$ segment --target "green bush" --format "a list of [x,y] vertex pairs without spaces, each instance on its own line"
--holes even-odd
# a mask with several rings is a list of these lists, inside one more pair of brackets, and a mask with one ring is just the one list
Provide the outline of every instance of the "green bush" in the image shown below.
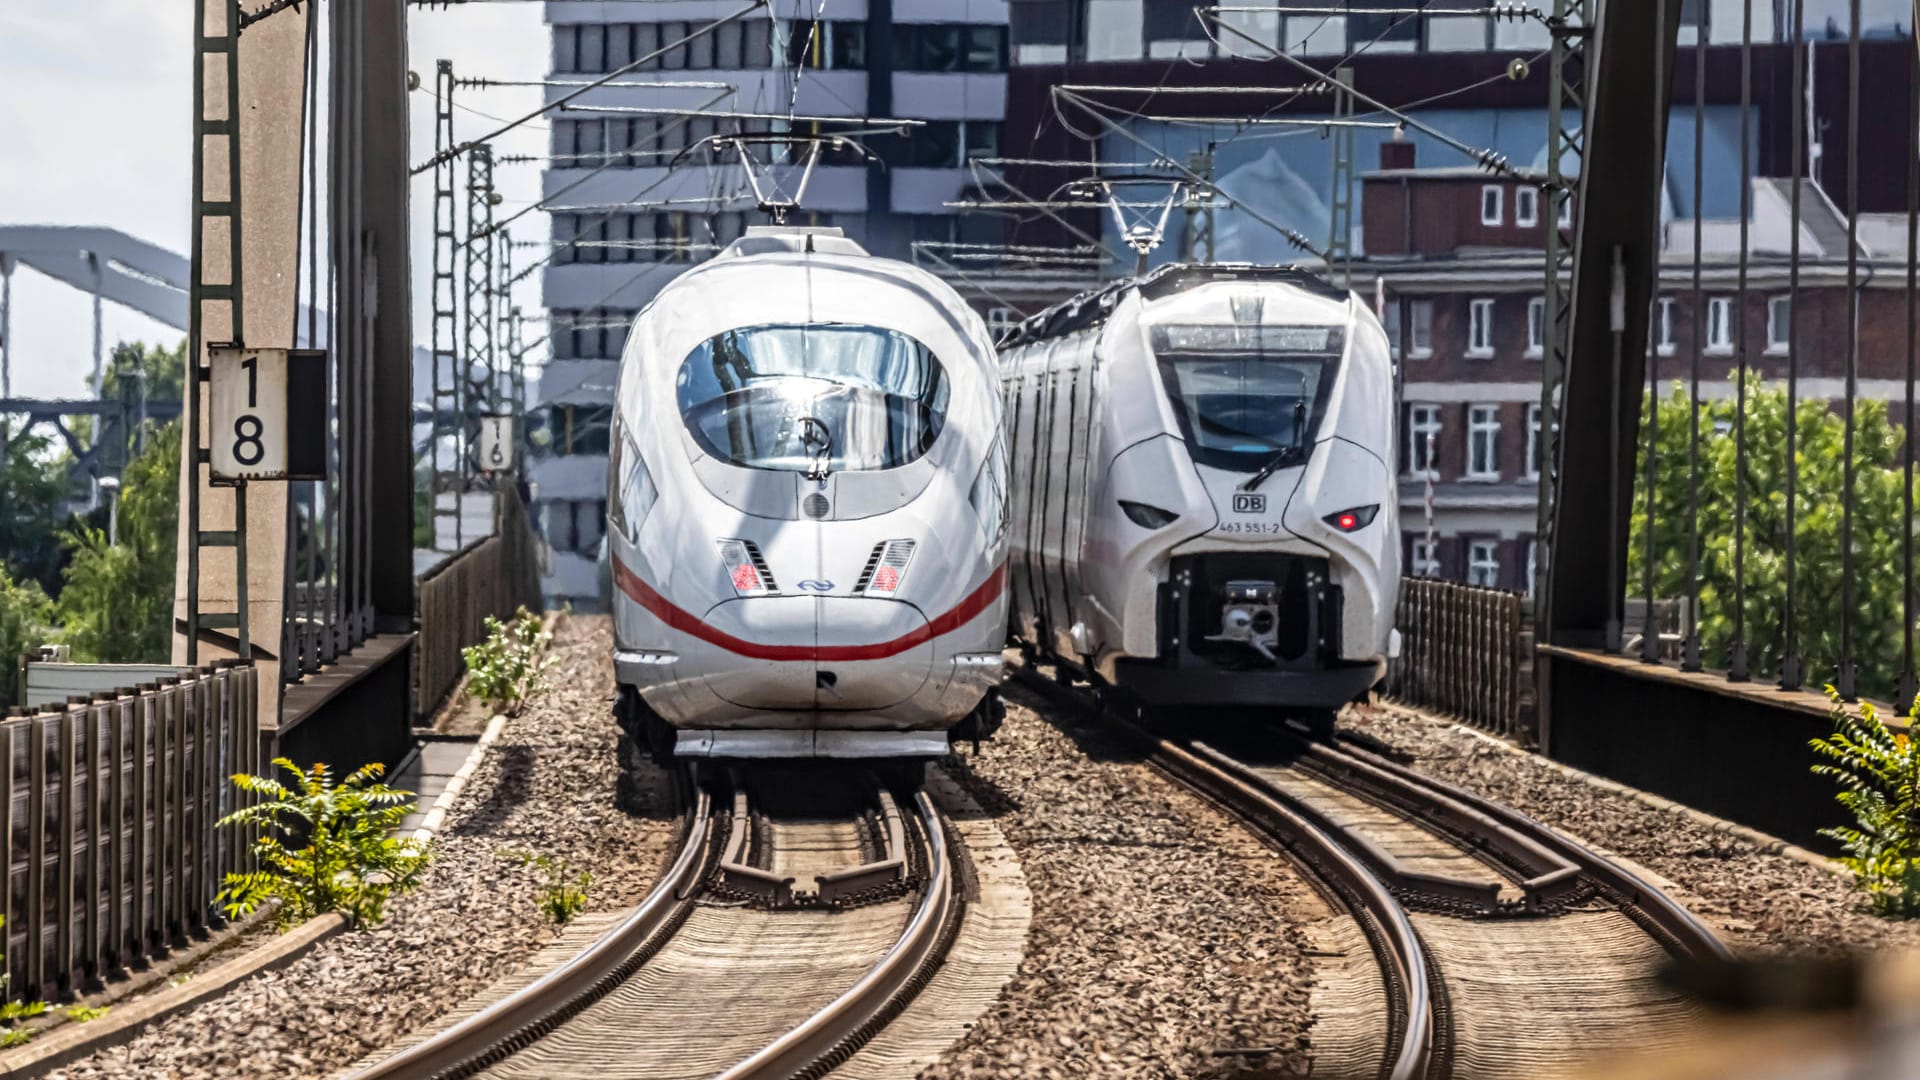
[[[1832,686],[1828,686],[1835,732],[1823,740],[1811,740],[1811,746],[1825,761],[1813,766],[1813,773],[1834,779],[1842,788],[1836,799],[1855,816],[1858,827],[1825,828],[1822,833],[1841,842],[1848,854],[1841,860],[1854,874],[1857,885],[1866,893],[1875,912],[1900,918],[1920,915],[1920,747],[1908,735],[1890,730],[1871,704],[1862,704],[1857,714],[1845,708]],[[1910,721],[1920,716],[1920,701],[1907,711]]]
[[254,847],[262,870],[228,875],[217,899],[232,918],[251,912],[263,902],[277,902],[275,920],[282,929],[323,913],[339,911],[360,927],[382,923],[388,898],[414,890],[431,856],[426,842],[392,835],[416,805],[414,794],[375,782],[385,770],[378,762],[361,767],[336,785],[327,764],[317,763],[304,772],[283,757],[272,763],[294,779],[291,787],[269,777],[237,774],[231,779],[241,790],[262,796],[264,801],[226,816],[219,824],[249,824],[263,830]]
[[543,875],[539,895],[540,909],[556,924],[564,925],[585,909],[588,889],[592,880],[591,874],[585,871],[574,873],[566,860],[519,849],[503,849],[498,855],[526,866]]
[[491,711],[516,713],[527,700],[544,688],[543,674],[553,661],[539,658],[549,635],[543,619],[521,607],[512,622],[504,623],[492,616],[485,618],[486,640],[461,650],[469,671],[468,694],[484,702]]
[[[34,1029],[19,1027],[19,1021],[41,1015],[47,1011],[47,1004],[42,1001],[29,1002],[8,1000],[0,1004],[0,1048],[16,1046],[28,1041],[37,1033]],[[0,961],[0,990],[4,990],[5,984],[8,977],[4,963]],[[4,919],[0,917],[0,927],[4,927]]]
[[20,655],[49,641],[53,635],[50,626],[52,606],[38,584],[29,578],[16,583],[7,572],[4,562],[0,562],[0,709],[19,703],[18,668]]

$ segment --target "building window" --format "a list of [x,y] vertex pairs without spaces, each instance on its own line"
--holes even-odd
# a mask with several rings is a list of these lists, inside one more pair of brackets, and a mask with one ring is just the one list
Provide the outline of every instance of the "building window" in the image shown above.
[[1433,301],[1420,299],[1410,301],[1408,307],[1409,329],[1409,357],[1415,359],[1424,359],[1432,356],[1432,329]]
[[1053,9],[1029,4],[1010,5],[1009,24],[1012,41],[1012,61],[1018,65],[1061,64],[1068,60],[1069,22]]
[[1437,577],[1440,569],[1436,541],[1431,542],[1423,537],[1413,537],[1410,542],[1410,565],[1412,576],[1421,577]]
[[1441,409],[1437,404],[1414,403],[1407,405],[1406,473],[1410,476],[1425,476],[1438,479],[1438,440],[1442,431]]
[[1484,226],[1499,226],[1503,224],[1503,188],[1498,185],[1484,185],[1481,194],[1481,221]]
[[1499,576],[1498,541],[1490,539],[1471,541],[1469,545],[1468,584],[1493,589],[1498,586]]
[[986,321],[990,334],[996,341],[1020,321],[1020,315],[1014,308],[1005,306],[996,306],[988,309]]
[[1537,402],[1528,404],[1526,412],[1527,420],[1527,440],[1524,467],[1524,478],[1528,480],[1537,480],[1539,476],[1542,445],[1541,405]]
[[1774,296],[1767,300],[1767,326],[1766,351],[1770,353],[1783,354],[1789,350],[1791,329],[1791,298],[1787,296]]
[[1538,223],[1538,204],[1539,192],[1536,188],[1521,186],[1516,188],[1515,197],[1515,225],[1522,227],[1535,227]]
[[1527,356],[1535,358],[1542,357],[1544,349],[1544,297],[1534,297],[1529,300],[1527,309],[1528,331],[1528,339]]
[[1486,358],[1493,356],[1493,342],[1492,338],[1494,301],[1490,299],[1472,299],[1469,304],[1469,327],[1467,356],[1478,358]]
[[1498,441],[1500,425],[1500,405],[1487,403],[1470,405],[1468,409],[1468,462],[1465,477],[1472,480],[1497,480],[1499,476]]
[[1537,539],[1528,539],[1526,543],[1526,575],[1525,588],[1527,597],[1532,597],[1535,592],[1537,576],[1537,569],[1538,543]]
[[1558,199],[1557,223],[1560,228],[1571,228],[1573,224],[1573,208],[1574,198],[1571,192],[1566,192]]
[[1654,313],[1654,337],[1656,353],[1661,356],[1670,356],[1674,354],[1675,344],[1673,320],[1674,302],[1673,298],[1668,296],[1659,296],[1656,301]]
[[1711,297],[1708,303],[1706,333],[1706,352],[1724,354],[1733,352],[1732,297]]

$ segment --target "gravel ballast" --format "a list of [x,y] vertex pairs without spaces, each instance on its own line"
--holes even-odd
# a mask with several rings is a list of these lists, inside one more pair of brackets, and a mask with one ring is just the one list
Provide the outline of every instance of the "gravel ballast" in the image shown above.
[[435,841],[436,856],[419,891],[394,901],[384,926],[334,935],[282,970],[261,974],[222,996],[161,1023],[133,1040],[50,1075],[71,1077],[278,1077],[324,1075],[377,1049],[523,964],[558,931],[537,908],[538,878],[532,870],[498,856],[502,849],[523,849],[556,856],[592,873],[588,910],[618,909],[642,900],[675,838],[678,812],[665,777],[643,763],[643,781],[625,805],[616,805],[616,731],[608,711],[613,689],[611,626],[605,618],[572,616],[562,624],[550,649],[549,688],[507,725],[457,801]]
[[950,769],[996,823],[1020,858],[1033,903],[1026,955],[999,1000],[923,1078],[1302,1075],[1308,1062],[1309,995],[1313,974],[1304,924],[1327,916],[1326,906],[1288,864],[1226,815],[1160,776],[1093,722],[1010,686],[1007,722],[994,740]]
[[1887,921],[1865,910],[1849,879],[1783,854],[1769,853],[1750,840],[1710,826],[1678,810],[1658,808],[1564,772],[1547,761],[1441,719],[1393,704],[1346,710],[1341,725],[1389,745],[1419,771],[1503,803],[1645,867],[1675,884],[1681,892],[1676,898],[1709,921],[1737,950],[1824,954],[1920,946],[1920,922]]

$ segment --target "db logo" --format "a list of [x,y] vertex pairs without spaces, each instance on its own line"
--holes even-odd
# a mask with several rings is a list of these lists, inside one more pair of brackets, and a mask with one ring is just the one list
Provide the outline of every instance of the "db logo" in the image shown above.
[[1267,510],[1265,493],[1234,493],[1232,501],[1232,512],[1243,514],[1264,514]]

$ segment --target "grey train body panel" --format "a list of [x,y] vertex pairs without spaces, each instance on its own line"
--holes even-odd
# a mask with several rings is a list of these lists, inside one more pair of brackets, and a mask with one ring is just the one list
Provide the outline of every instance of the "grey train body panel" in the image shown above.
[[1377,682],[1398,639],[1392,625],[1400,568],[1393,375],[1386,334],[1366,305],[1303,272],[1280,267],[1176,265],[1078,297],[1022,323],[1000,344],[1000,382],[1013,462],[1010,628],[1020,645],[1162,704],[1264,704],[1324,711],[1353,699]]

